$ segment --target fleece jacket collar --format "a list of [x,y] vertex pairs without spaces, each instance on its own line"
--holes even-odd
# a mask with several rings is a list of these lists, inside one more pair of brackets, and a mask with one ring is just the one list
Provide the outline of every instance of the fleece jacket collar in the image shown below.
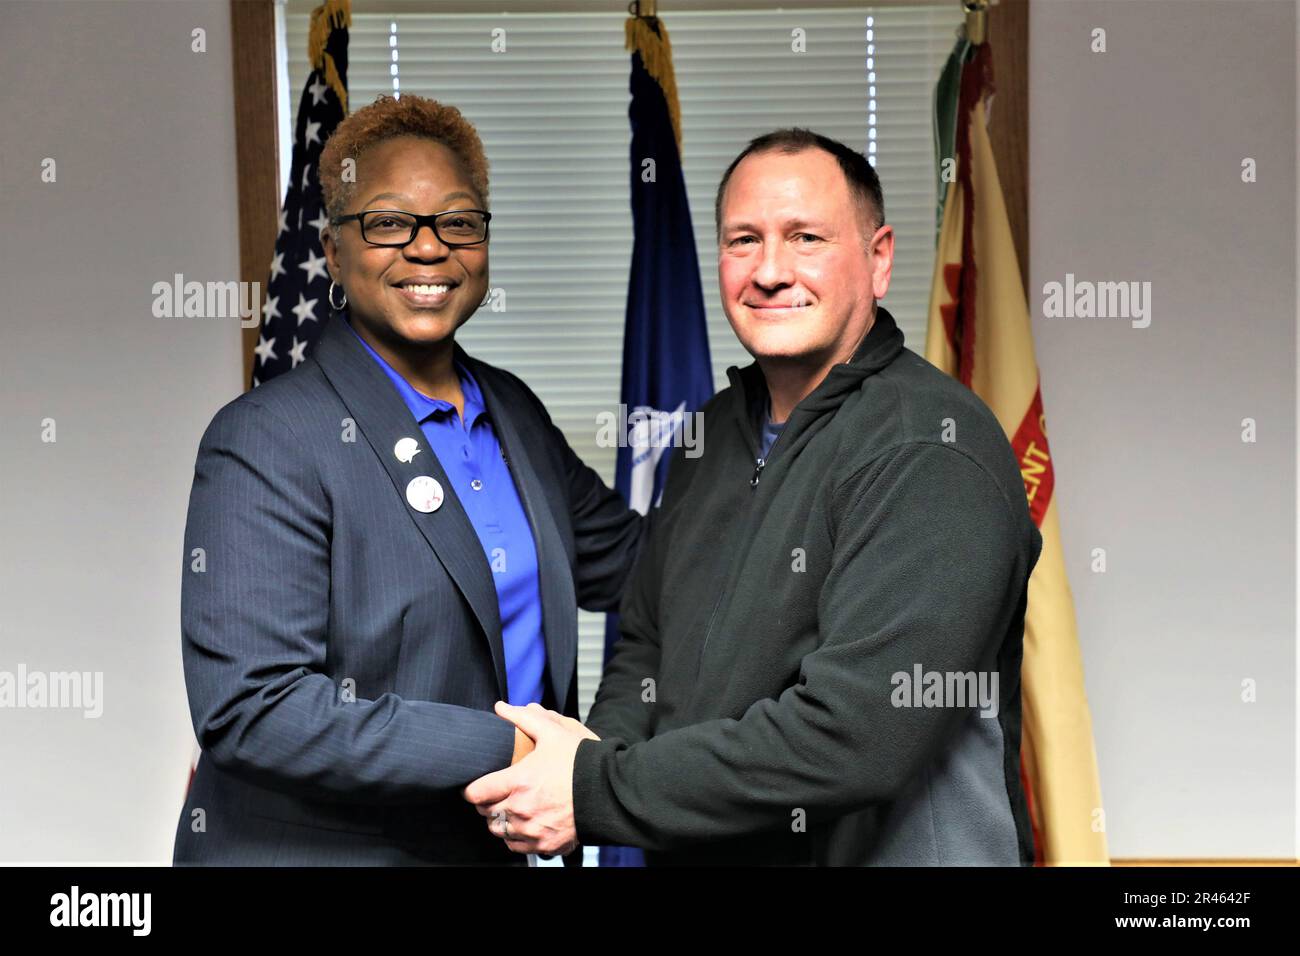
[[[836,410],[849,394],[857,390],[863,380],[888,366],[903,349],[904,336],[893,317],[885,308],[878,306],[874,322],[850,361],[833,366],[819,385],[795,406],[785,430],[789,431],[824,413]],[[756,361],[741,369],[733,366],[726,371],[735,397],[735,411],[739,420],[749,424],[751,434],[756,434],[765,414],[769,397],[765,377]]]

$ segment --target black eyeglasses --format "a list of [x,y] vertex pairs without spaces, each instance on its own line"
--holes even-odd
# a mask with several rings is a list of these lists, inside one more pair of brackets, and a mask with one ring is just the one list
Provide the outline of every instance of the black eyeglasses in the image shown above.
[[338,225],[354,220],[359,221],[363,240],[373,245],[388,247],[404,247],[414,240],[420,228],[427,224],[432,228],[436,237],[445,245],[452,248],[476,245],[487,241],[491,214],[484,210],[469,209],[422,215],[397,210],[372,210],[331,218],[331,224]]

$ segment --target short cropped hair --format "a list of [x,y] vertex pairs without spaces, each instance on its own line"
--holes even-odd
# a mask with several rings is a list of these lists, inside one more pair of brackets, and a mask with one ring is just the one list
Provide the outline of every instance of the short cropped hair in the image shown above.
[[344,214],[355,193],[357,183],[343,180],[342,171],[345,158],[358,159],[367,150],[389,139],[404,136],[426,138],[443,144],[457,156],[485,207],[488,201],[488,163],[485,151],[475,128],[455,107],[415,95],[404,94],[398,99],[382,93],[371,103],[345,118],[332,133],[323,148],[318,170],[327,216],[333,218]]
[[846,179],[859,208],[864,228],[864,239],[868,239],[886,222],[882,188],[874,168],[864,155],[837,141],[808,129],[798,128],[787,128],[773,131],[753,139],[732,162],[723,175],[715,198],[715,228],[717,241],[721,241],[721,211],[724,194],[730,178],[741,161],[751,154],[775,151],[788,154],[795,154],[810,149],[821,149],[835,158]]

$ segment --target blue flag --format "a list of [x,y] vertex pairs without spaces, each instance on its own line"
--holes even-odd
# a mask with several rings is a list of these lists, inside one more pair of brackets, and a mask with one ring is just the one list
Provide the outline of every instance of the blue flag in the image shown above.
[[329,313],[327,299],[330,282],[319,231],[328,223],[317,168],[324,143],[346,116],[346,73],[350,3],[346,0],[330,0],[313,11],[308,51],[313,68],[302,94],[298,110],[289,181],[279,217],[279,227],[253,366],[252,387],[303,362],[316,340]]
[[[661,497],[673,444],[694,431],[688,418],[712,396],[714,389],[699,268],[680,155],[680,117],[667,31],[656,17],[632,17],[626,23],[627,48],[632,51],[629,117],[631,126],[630,175],[634,238],[626,312],[621,397],[628,427],[620,429],[615,486],[632,507],[645,514]],[[622,847],[601,847],[600,866],[643,866],[641,850]],[[619,637],[617,614],[607,617],[605,660]]]

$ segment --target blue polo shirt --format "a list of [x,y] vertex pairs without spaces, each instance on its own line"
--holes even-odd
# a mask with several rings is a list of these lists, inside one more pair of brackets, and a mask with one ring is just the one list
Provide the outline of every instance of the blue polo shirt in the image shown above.
[[358,335],[357,339],[390,379],[423,432],[425,439],[445,471],[484,548],[497,593],[505,655],[509,703],[519,706],[542,701],[546,659],[536,549],[529,523],[475,378],[458,361],[455,365],[464,398],[464,419],[459,417],[453,404],[420,394]]

